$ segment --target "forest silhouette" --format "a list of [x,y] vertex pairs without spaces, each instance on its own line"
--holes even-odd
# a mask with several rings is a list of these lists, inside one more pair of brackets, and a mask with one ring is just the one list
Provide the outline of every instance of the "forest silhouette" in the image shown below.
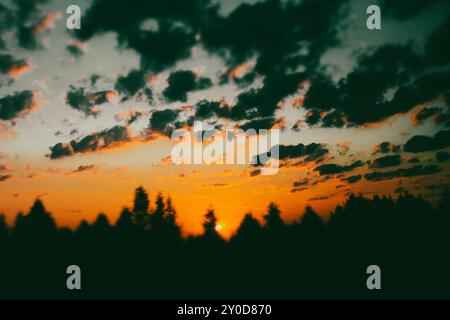
[[[177,214],[170,198],[165,199],[160,192],[152,205],[145,189],[139,186],[135,191],[133,207],[123,209],[117,222],[112,226],[105,214],[99,214],[93,223],[82,221],[76,229],[59,228],[41,200],[37,199],[27,214],[19,213],[11,227],[6,223],[4,215],[0,215],[0,298],[245,298],[450,298],[450,259],[449,255],[450,233],[450,198],[448,189],[443,192],[440,204],[433,206],[420,197],[405,193],[396,198],[375,196],[371,199],[358,195],[352,195],[332,212],[329,219],[325,221],[308,205],[297,221],[286,223],[281,217],[279,208],[274,202],[269,205],[262,223],[250,213],[245,214],[240,226],[229,240],[224,240],[216,230],[217,218],[213,209],[208,209],[203,218],[203,234],[196,236],[183,237],[177,221]],[[82,290],[68,290],[66,286],[66,267],[74,264],[81,267]],[[367,267],[373,264],[380,266],[382,290],[368,290],[366,286]]]

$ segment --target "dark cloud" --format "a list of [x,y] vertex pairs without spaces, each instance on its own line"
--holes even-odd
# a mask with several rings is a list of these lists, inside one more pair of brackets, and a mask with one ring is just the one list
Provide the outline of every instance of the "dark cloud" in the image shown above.
[[389,142],[384,142],[376,146],[372,154],[382,153],[385,154],[385,153],[398,152],[401,150],[401,146],[399,145],[395,145]]
[[[114,31],[117,35],[119,46],[134,50],[140,55],[141,67],[158,72],[172,66],[179,60],[190,57],[191,49],[196,43],[195,36],[199,29],[199,25],[204,19],[208,19],[208,12],[214,13],[208,1],[200,0],[177,0],[169,2],[162,0],[152,0],[148,1],[130,0],[125,6],[121,0],[94,0],[83,16],[83,28],[77,31],[77,37],[81,40],[87,40],[96,35]],[[150,27],[146,27],[145,22],[149,21],[151,19]]]
[[351,171],[358,167],[360,167],[364,165],[365,164],[361,161],[356,161],[350,165],[346,165],[342,166],[337,164],[324,164],[319,166],[314,169],[314,171],[318,171],[320,175],[326,175],[337,174]]
[[265,118],[273,116],[278,107],[278,104],[284,97],[297,91],[301,81],[306,80],[306,74],[302,73],[297,73],[288,75],[278,74],[272,74],[264,80],[262,88],[258,89],[253,88],[238,95],[236,104],[231,108],[230,108],[228,116],[230,120],[238,121],[239,120],[250,120],[260,118]]
[[296,188],[292,188],[290,192],[293,193],[304,191],[308,189],[307,187],[294,187]]
[[0,164],[0,182],[1,182],[5,181],[13,177],[11,173],[10,175],[10,165],[8,164]]
[[67,52],[74,57],[77,58],[81,57],[84,53],[84,52],[80,46],[74,44],[70,44],[66,46],[66,48]]
[[78,173],[88,171],[92,171],[98,168],[98,166],[96,165],[80,165],[79,167],[74,170],[73,170],[69,173]]
[[114,127],[90,134],[80,139],[70,141],[69,143],[58,143],[52,147],[50,147],[51,152],[49,156],[52,159],[56,159],[74,155],[75,154],[90,152],[109,148],[131,140],[127,127],[123,126],[114,126]]
[[[139,70],[131,70],[128,74],[123,76],[119,76],[115,84],[115,88],[119,93],[122,97],[122,102],[130,99],[137,95],[143,89],[146,87],[147,79],[145,73]],[[147,96],[147,100],[151,102],[152,96],[151,89],[146,88],[145,93]]]
[[437,161],[442,162],[444,162],[450,160],[450,153],[445,151],[439,151],[436,155],[435,157]]
[[[408,111],[416,105],[440,96],[448,90],[450,77],[450,72],[431,72],[418,76],[423,70],[425,63],[424,59],[416,53],[411,45],[395,45],[389,44],[378,48],[374,51],[365,52],[359,56],[357,66],[346,77],[335,83],[326,75],[318,73],[311,80],[311,85],[306,95],[304,105],[309,110],[306,121],[311,125],[318,124],[322,126],[362,125],[381,121],[393,115]],[[390,90],[395,90],[392,99],[388,100],[385,95]]]
[[449,185],[447,184],[433,184],[429,185],[427,185],[426,184],[425,189],[431,191],[441,190],[445,190],[449,188]]
[[444,0],[428,0],[424,1],[420,0],[416,1],[404,0],[383,0],[381,4],[381,8],[383,13],[385,12],[389,18],[390,17],[401,20],[410,18],[416,15],[422,11],[430,8],[438,4],[447,2]]
[[6,181],[7,180],[13,177],[12,176],[11,174],[5,174],[7,175],[0,174],[0,182]]
[[298,180],[297,180],[292,183],[293,187],[300,187],[305,186],[309,184],[309,180],[306,178]]
[[[240,5],[226,17],[214,15],[204,21],[201,40],[209,52],[216,52],[224,56],[227,63],[234,68],[254,56],[258,57],[255,68],[256,73],[267,75],[275,71],[283,73],[300,65],[316,66],[322,53],[329,47],[334,45],[338,42],[337,38],[338,22],[342,15],[345,1],[339,0],[322,1],[312,0],[286,2],[274,0]],[[308,54],[300,54],[301,49],[305,50]],[[335,14],[323,14],[323,12],[332,12]]]
[[7,7],[1,3],[0,4],[0,49],[4,49],[5,47],[5,42],[3,38],[3,37],[7,32],[8,31],[12,29],[14,25],[14,12]]
[[350,176],[346,178],[342,178],[341,181],[344,181],[348,183],[352,184],[356,183],[362,179],[362,176],[360,175],[352,175],[354,176]]
[[218,117],[228,117],[229,113],[229,108],[221,102],[217,101],[212,101],[202,100],[196,104],[195,111],[195,119],[202,120],[204,120],[215,116]]
[[170,102],[177,101],[187,102],[187,93],[191,91],[201,90],[206,89],[212,86],[212,82],[209,78],[201,77],[197,77],[194,72],[185,70],[172,72],[168,79],[168,86],[163,92],[164,97]]
[[434,120],[436,124],[441,125],[448,127],[450,127],[450,113],[441,113],[437,115]]
[[11,55],[9,54],[0,54],[0,73],[5,74],[9,74],[7,75],[13,76],[15,71],[26,68],[27,70],[29,67],[29,63],[23,59],[17,59]]
[[32,50],[40,47],[38,36],[44,29],[45,31],[49,19],[53,19],[56,17],[54,13],[44,12],[43,13],[42,6],[49,2],[49,0],[16,0],[12,2],[12,6],[5,6],[0,3],[0,48],[5,48],[5,42],[2,36],[12,31],[20,47],[28,50]]
[[[288,2],[275,0],[240,5],[227,16],[219,15],[218,6],[207,0],[177,0],[170,3],[160,0],[142,2],[133,0],[125,6],[119,0],[95,0],[87,10],[83,22],[83,28],[76,33],[79,40],[87,40],[96,35],[111,31],[117,34],[119,45],[135,50],[141,57],[141,69],[159,72],[190,56],[192,47],[200,43],[208,52],[223,57],[230,71],[252,57],[257,59],[256,64],[252,71],[247,73],[242,80],[246,83],[251,83],[257,76],[262,76],[264,82],[262,88],[249,90],[239,95],[236,105],[227,114],[232,121],[249,120],[273,117],[278,104],[284,97],[297,91],[300,82],[307,79],[307,75],[297,71],[301,69],[314,70],[326,49],[337,44],[338,22],[345,12],[345,0],[309,0]],[[187,92],[198,89],[199,83],[201,88],[209,85],[208,80],[194,82],[192,73],[179,74],[174,73],[164,94],[169,101],[185,101]],[[325,120],[340,126],[339,119],[331,115]],[[179,75],[181,80],[176,81],[175,75]],[[333,14],[323,14],[323,12],[333,12]]]
[[[419,111],[415,116],[414,114],[413,123],[417,124],[421,124],[424,121],[430,118],[437,124],[441,124],[446,126],[450,126],[450,114],[448,113],[444,113],[444,111],[442,108],[434,107],[426,107]],[[448,97],[450,97],[450,94],[448,94]]]
[[440,108],[434,107],[426,107],[421,110],[415,115],[413,119],[414,123],[420,124],[421,123],[425,120],[429,119],[431,117],[439,115],[443,112],[442,111]]
[[403,177],[413,177],[418,176],[429,175],[437,173],[442,169],[435,165],[421,166],[423,165],[417,165],[406,169],[398,169],[391,171],[386,171],[382,172],[378,171],[365,174],[364,177],[366,180],[373,181],[377,181],[386,180]]
[[179,112],[178,110],[165,109],[160,111],[154,111],[151,116],[149,122],[149,128],[155,131],[157,131],[167,135],[170,135],[173,130],[177,128],[176,124],[173,124],[176,120],[178,116]]
[[420,159],[416,157],[414,157],[410,159],[409,158],[408,163],[420,163]]
[[321,158],[326,155],[328,151],[323,144],[313,143],[306,145],[300,143],[296,145],[279,145],[279,159],[284,160],[300,158],[304,158],[305,161],[315,161]]
[[331,195],[329,196],[322,196],[309,198],[308,201],[317,201],[326,200],[330,198],[331,196]]
[[66,103],[70,105],[73,108],[83,113],[87,116],[92,115],[96,116],[99,112],[96,108],[96,106],[105,103],[109,102],[111,96],[115,94],[111,91],[86,92],[84,88],[76,88],[71,86],[66,96]]
[[239,128],[245,131],[250,130],[252,129],[256,131],[261,130],[268,130],[272,128],[276,125],[281,123],[282,121],[281,119],[277,119],[274,117],[269,117],[265,118],[255,119],[247,122],[239,126]]
[[450,45],[448,41],[450,37],[450,14],[444,23],[435,30],[428,39],[425,48],[427,56],[432,64],[437,65],[445,65],[450,63]]
[[436,133],[433,137],[429,136],[417,135],[408,140],[404,146],[403,145],[403,150],[407,152],[411,152],[416,153],[421,152],[432,151],[444,148],[450,145],[450,130],[443,130]]
[[250,172],[250,177],[252,177],[257,176],[261,174],[261,169],[256,169],[251,171]]
[[401,156],[399,155],[389,155],[387,156],[381,157],[374,160],[370,163],[370,167],[373,168],[383,168],[397,166],[401,164]]
[[28,90],[24,90],[26,91],[16,92],[10,95],[0,98],[0,120],[13,120],[18,117],[28,112],[33,108],[35,104],[33,100],[33,92]]

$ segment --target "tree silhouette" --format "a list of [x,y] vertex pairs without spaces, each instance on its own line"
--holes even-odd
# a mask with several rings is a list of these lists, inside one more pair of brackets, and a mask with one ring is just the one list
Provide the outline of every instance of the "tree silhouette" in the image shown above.
[[[450,286],[450,259],[447,254],[450,237],[449,201],[448,190],[444,190],[443,197],[435,208],[419,196],[404,193],[396,198],[375,195],[371,198],[351,194],[345,202],[335,208],[327,221],[322,219],[309,205],[299,219],[291,223],[284,222],[279,208],[274,202],[269,204],[263,225],[250,213],[245,214],[235,233],[226,241],[217,231],[218,220],[214,209],[209,208],[203,217],[203,231],[202,235],[183,238],[176,219],[177,213],[169,196],[165,201],[161,193],[157,194],[154,209],[150,215],[147,192],[141,187],[136,189],[133,210],[124,207],[113,226],[105,214],[100,213],[91,224],[83,220],[75,231],[65,228],[57,228],[55,222],[38,198],[27,214],[18,213],[11,228],[7,225],[4,215],[0,215],[0,246],[2,250],[2,262],[0,266],[0,298],[14,296],[33,296],[36,292],[51,297],[72,297],[61,283],[61,270],[74,262],[87,270],[89,290],[84,293],[87,297],[144,297],[148,298],[251,297],[255,298],[354,297],[425,297],[449,298]],[[364,287],[364,271],[370,264],[377,264],[388,271],[383,274],[383,281],[390,284],[375,295]],[[28,272],[31,265],[34,273]]]
[[304,213],[300,219],[300,223],[302,228],[303,228],[304,232],[307,232],[311,234],[321,233],[325,227],[325,224],[318,214],[313,210],[311,206],[306,206],[305,209]]
[[259,237],[261,236],[262,228],[259,222],[251,213],[247,213],[244,217],[233,238],[236,241],[243,242],[258,241]]
[[264,217],[265,223],[266,221],[265,228],[269,231],[278,232],[283,228],[284,224],[280,214],[281,212],[279,208],[276,204],[272,202],[272,203],[269,204],[267,213]]
[[112,231],[112,227],[110,224],[109,220],[105,214],[104,213],[100,213],[95,220],[92,225],[92,229],[94,233],[101,237],[106,237],[110,235]]
[[56,224],[54,220],[50,214],[46,211],[44,205],[40,199],[36,199],[28,214],[26,215],[19,214],[16,219],[13,231],[16,237],[24,239],[29,239],[33,241],[42,241],[50,239],[56,235],[57,231]]
[[165,207],[164,198],[161,192],[159,192],[156,197],[155,202],[156,207],[151,216],[150,217],[150,221],[152,228],[156,229],[160,229],[162,226],[164,218],[165,211]]
[[166,221],[170,224],[175,225],[176,223],[176,211],[173,207],[172,201],[170,197],[168,197],[166,202],[166,206],[164,214],[165,216]]
[[135,191],[134,201],[133,214],[133,219],[137,225],[143,229],[145,229],[149,222],[149,206],[150,204],[147,192],[141,185]]
[[0,242],[5,240],[9,234],[9,228],[7,222],[6,224],[6,219],[4,214],[0,214]]
[[127,208],[123,208],[123,209],[117,221],[115,226],[116,230],[119,234],[126,235],[131,235],[134,230],[135,230],[135,226],[133,220],[133,213]]
[[216,229],[217,225],[217,217],[216,217],[214,209],[208,209],[204,216],[203,226],[204,230],[204,234],[207,235],[211,234],[215,234],[217,233]]

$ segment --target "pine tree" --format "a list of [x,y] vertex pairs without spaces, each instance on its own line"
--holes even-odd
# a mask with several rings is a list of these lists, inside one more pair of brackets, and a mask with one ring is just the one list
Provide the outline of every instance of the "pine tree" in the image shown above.
[[274,231],[278,231],[283,228],[284,224],[283,220],[281,218],[281,212],[279,208],[276,204],[272,202],[272,203],[269,204],[267,213],[264,217],[264,219],[266,223],[265,227],[267,230]]
[[217,233],[216,229],[217,223],[217,217],[216,217],[214,209],[208,209],[207,213],[204,216],[203,229],[204,227],[204,234],[213,234]]
[[135,192],[133,212],[133,219],[136,224],[143,229],[146,228],[149,221],[149,206],[150,204],[147,192],[141,185],[140,187],[136,188]]

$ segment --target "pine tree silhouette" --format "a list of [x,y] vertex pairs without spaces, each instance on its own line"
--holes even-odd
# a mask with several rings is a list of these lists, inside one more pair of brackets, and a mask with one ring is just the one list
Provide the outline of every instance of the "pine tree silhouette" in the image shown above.
[[141,185],[135,191],[134,203],[133,212],[133,219],[138,226],[142,229],[144,229],[148,226],[149,220],[149,206],[150,204],[147,192]]

